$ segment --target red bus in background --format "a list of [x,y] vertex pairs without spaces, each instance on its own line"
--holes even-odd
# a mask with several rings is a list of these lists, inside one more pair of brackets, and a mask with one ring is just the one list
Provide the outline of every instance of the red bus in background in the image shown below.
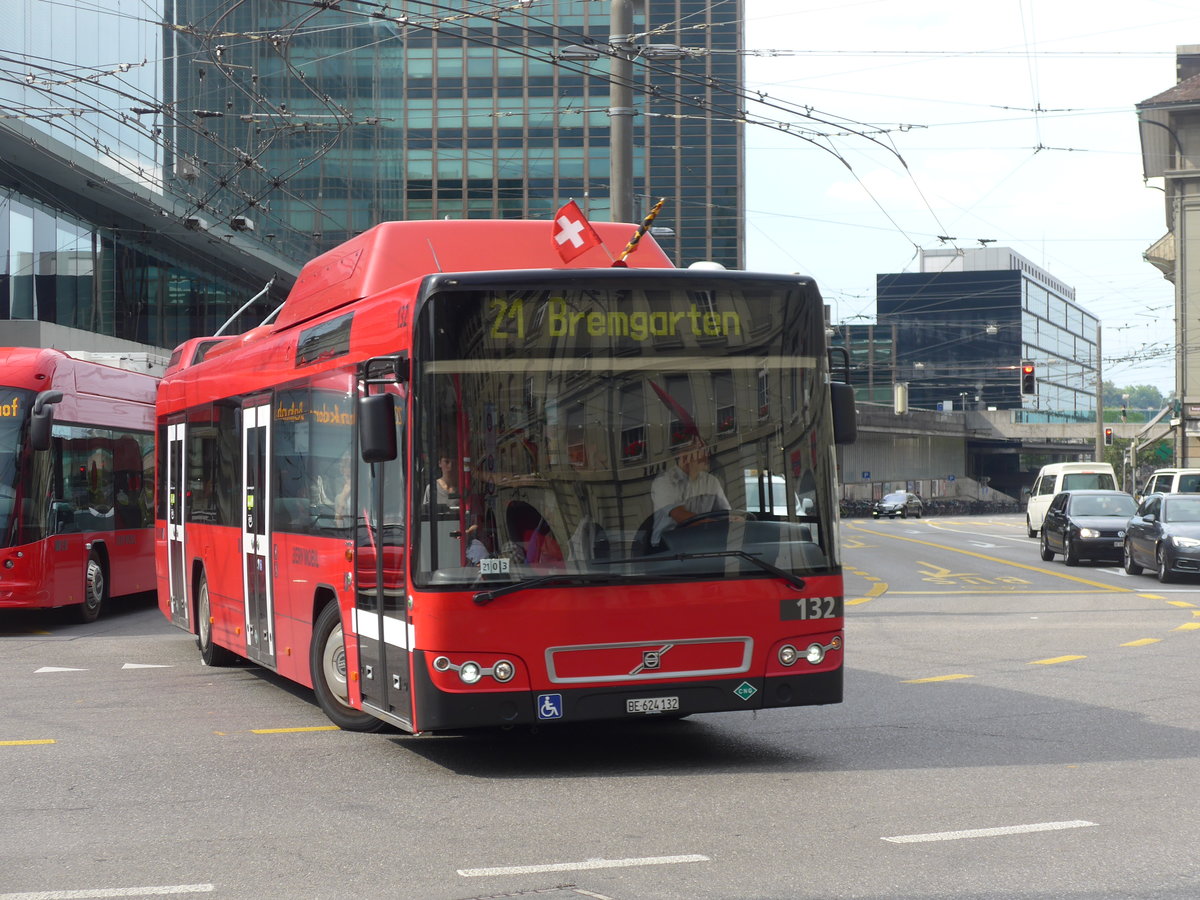
[[75,606],[83,622],[94,621],[109,598],[155,590],[153,522],[154,407],[157,377],[100,363],[83,353],[72,355],[53,349],[0,348],[0,609]]
[[214,666],[245,658],[311,688],[328,718],[344,729],[370,731],[388,724],[413,733],[833,703],[842,699],[843,593],[837,534],[836,443],[853,440],[853,396],[848,386],[831,383],[819,290],[804,277],[674,268],[649,236],[623,268],[610,265],[635,226],[597,222],[602,243],[563,267],[544,221],[385,222],[308,263],[274,321],[210,347],[198,363],[183,353],[161,381],[158,400],[157,552],[160,606],[169,620],[195,635],[203,661]]

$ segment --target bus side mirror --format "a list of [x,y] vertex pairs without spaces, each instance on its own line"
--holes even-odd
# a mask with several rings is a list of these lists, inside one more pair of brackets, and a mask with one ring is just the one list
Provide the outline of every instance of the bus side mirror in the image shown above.
[[833,428],[835,444],[851,444],[856,441],[857,431],[855,396],[853,388],[848,384],[833,382],[830,387]]
[[47,450],[50,446],[51,435],[53,420],[53,405],[62,401],[63,395],[61,391],[53,390],[41,391],[35,398],[31,413],[30,444],[33,449],[39,451]]
[[359,435],[362,459],[369,463],[385,462],[396,459],[398,453],[397,446],[394,395],[389,393],[380,393],[359,398],[358,420],[359,424]]

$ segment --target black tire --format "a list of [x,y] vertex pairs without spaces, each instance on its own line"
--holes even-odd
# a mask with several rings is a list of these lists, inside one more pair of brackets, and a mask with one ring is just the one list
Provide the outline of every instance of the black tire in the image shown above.
[[84,601],[77,607],[79,620],[84,623],[90,623],[96,621],[108,599],[108,589],[107,574],[102,560],[97,552],[93,550],[89,554],[85,572],[84,593]]
[[1157,579],[1161,583],[1170,583],[1175,581],[1175,577],[1168,567],[1164,548],[1160,544],[1156,552]]
[[1043,561],[1051,561],[1054,557],[1054,552],[1049,548],[1045,533],[1043,532],[1041,537],[1040,546],[1040,556]]
[[314,623],[310,651],[310,672],[318,705],[331,721],[343,730],[361,732],[378,732],[385,728],[387,723],[349,705],[344,639],[339,608],[336,602],[330,602],[323,607]]
[[1038,535],[1038,529],[1034,529],[1031,524],[1028,514],[1026,520],[1027,536],[1030,538],[1036,538]]
[[1130,575],[1140,575],[1143,571],[1143,567],[1135,562],[1132,553],[1132,549],[1127,539],[1123,547],[1123,560],[1125,572]]
[[229,667],[240,661],[241,657],[227,649],[213,643],[210,602],[206,576],[202,572],[197,588],[196,615],[197,636],[196,640],[202,663],[211,667]]
[[1064,546],[1063,549],[1064,564],[1068,566],[1077,566],[1080,560],[1077,549],[1069,534],[1064,536],[1063,541]]

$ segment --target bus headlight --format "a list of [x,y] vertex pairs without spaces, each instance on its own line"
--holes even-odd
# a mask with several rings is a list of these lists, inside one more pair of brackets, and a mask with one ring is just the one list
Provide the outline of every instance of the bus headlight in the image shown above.
[[814,642],[807,647],[805,657],[808,662],[813,665],[818,665],[824,661],[828,652],[832,650],[835,651],[842,649],[842,639],[840,635],[835,635],[827,646],[818,642]]
[[778,658],[780,663],[785,667],[789,667],[795,664],[799,657],[797,649],[791,645],[783,645],[778,652]]
[[471,685],[477,684],[485,677],[489,676],[502,683],[510,681],[516,676],[516,664],[506,659],[502,659],[490,666],[484,666],[474,661],[467,661],[457,665],[448,656],[440,655],[432,660],[432,667],[439,672],[445,672],[452,671],[457,673],[459,678],[464,684]]

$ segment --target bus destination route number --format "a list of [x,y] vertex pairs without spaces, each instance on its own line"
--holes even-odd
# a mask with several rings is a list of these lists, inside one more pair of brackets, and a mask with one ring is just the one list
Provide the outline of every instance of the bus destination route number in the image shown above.
[[481,575],[500,575],[508,573],[510,561],[506,556],[499,558],[485,558],[480,561],[480,569]]
[[826,596],[826,597],[792,598],[781,600],[781,620],[814,620],[839,618],[843,616],[843,597]]

